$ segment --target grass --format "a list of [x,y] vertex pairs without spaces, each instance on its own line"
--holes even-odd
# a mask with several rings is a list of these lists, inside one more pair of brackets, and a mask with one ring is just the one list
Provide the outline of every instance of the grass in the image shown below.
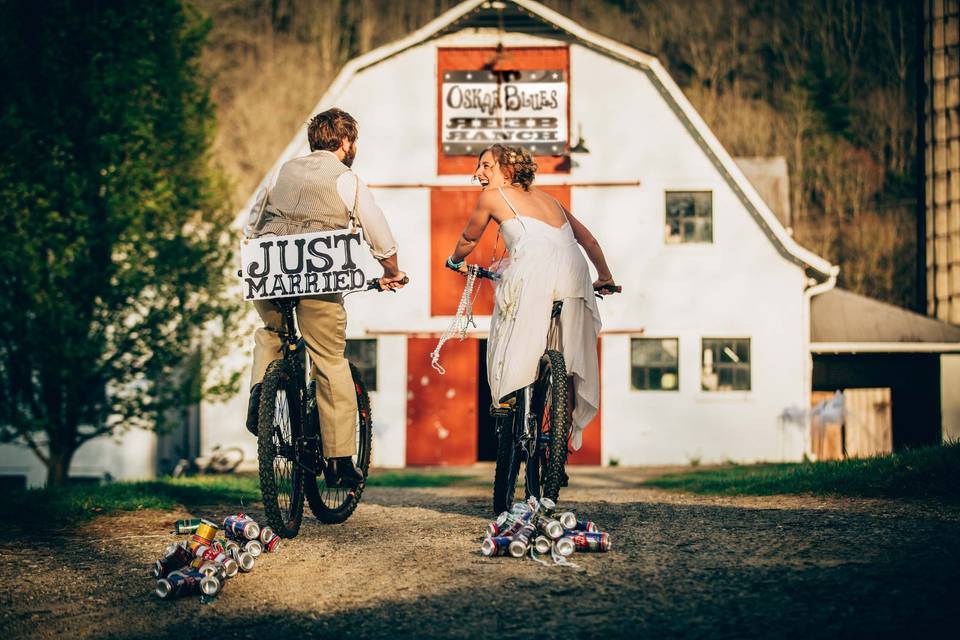
[[[201,476],[186,478],[161,478],[154,481],[130,482],[115,482],[102,485],[87,485],[69,486],[56,489],[36,489],[13,492],[0,503],[0,516],[4,521],[29,525],[41,525],[47,522],[60,526],[78,522],[103,514],[146,509],[169,510],[184,506],[226,503],[239,505],[259,502],[261,498],[258,479],[253,475]],[[422,473],[402,471],[373,472],[367,481],[368,486],[393,487],[442,487],[467,479],[463,476],[438,473]]]
[[945,445],[921,448],[885,456],[837,461],[772,464],[740,465],[667,474],[647,481],[646,485],[672,490],[702,494],[741,495],[803,494],[887,498],[932,498],[960,502],[960,442]]

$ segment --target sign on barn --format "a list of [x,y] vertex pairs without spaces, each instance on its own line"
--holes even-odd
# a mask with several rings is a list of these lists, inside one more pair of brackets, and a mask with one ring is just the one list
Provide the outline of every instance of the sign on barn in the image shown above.
[[512,70],[508,71],[452,70],[444,72],[442,86],[442,148],[446,155],[476,155],[478,150],[495,143],[524,146],[531,154],[553,155],[562,153],[567,143],[567,84],[563,68],[548,70]]

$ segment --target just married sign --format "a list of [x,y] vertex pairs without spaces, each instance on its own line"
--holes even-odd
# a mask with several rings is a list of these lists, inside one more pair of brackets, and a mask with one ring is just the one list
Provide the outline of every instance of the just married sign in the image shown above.
[[353,253],[363,242],[362,230],[340,230],[246,239],[241,242],[241,275],[245,300],[253,300],[357,291],[366,288],[366,277]]

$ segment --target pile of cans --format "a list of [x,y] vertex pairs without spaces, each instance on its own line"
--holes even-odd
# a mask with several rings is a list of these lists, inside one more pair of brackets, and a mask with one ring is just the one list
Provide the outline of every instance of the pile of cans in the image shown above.
[[544,563],[540,556],[549,556],[555,564],[569,564],[565,560],[575,552],[605,552],[610,550],[611,544],[609,533],[600,532],[596,524],[587,520],[579,520],[573,511],[559,511],[552,499],[531,497],[525,502],[515,503],[511,509],[500,514],[496,520],[487,525],[481,551],[484,556],[503,556],[508,555],[519,558],[529,555],[535,560]]
[[155,591],[158,597],[166,599],[190,595],[198,595],[209,600],[218,595],[227,579],[252,570],[258,557],[265,551],[274,552],[279,548],[280,538],[267,526],[260,526],[256,521],[242,513],[225,517],[222,528],[209,520],[201,519],[178,520],[175,524],[175,534],[191,534],[189,539],[168,545],[163,557],[154,564],[153,575],[157,579]]

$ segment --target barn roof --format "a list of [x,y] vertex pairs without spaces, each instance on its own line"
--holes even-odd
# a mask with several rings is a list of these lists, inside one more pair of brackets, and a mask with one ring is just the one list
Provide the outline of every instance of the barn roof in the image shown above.
[[[430,40],[465,29],[500,27],[507,31],[529,33],[577,43],[631,66],[646,74],[666,102],[719,172],[767,237],[782,256],[804,269],[807,275],[821,281],[832,281],[840,270],[826,260],[801,246],[794,240],[706,124],[656,57],[589,30],[557,12],[531,0],[466,0],[404,38],[378,48],[347,63],[312,112],[316,112],[331,107],[356,73]],[[304,124],[256,190],[268,184],[271,176],[283,163],[297,155],[305,137]],[[255,192],[248,201],[245,211],[254,205]]]
[[905,309],[842,289],[835,288],[827,292],[813,297],[811,303],[811,351],[822,353],[878,352],[960,352],[960,327],[915,313]]

